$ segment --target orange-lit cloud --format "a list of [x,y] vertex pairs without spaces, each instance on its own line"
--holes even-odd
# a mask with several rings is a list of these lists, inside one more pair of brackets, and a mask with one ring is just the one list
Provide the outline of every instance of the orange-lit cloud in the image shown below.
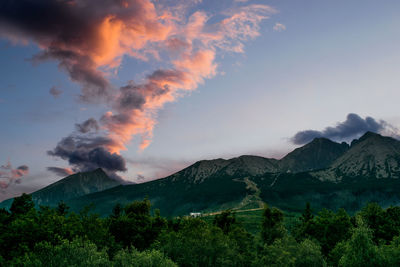
[[119,67],[123,56],[127,55],[141,59],[147,58],[147,54],[154,55],[154,49],[150,45],[166,40],[175,27],[168,17],[161,17],[155,5],[150,0],[100,0],[96,1],[86,0],[56,1],[52,0],[34,1],[23,0],[19,1],[5,0],[0,11],[0,35],[14,42],[18,40],[27,40],[35,42],[42,50],[38,55],[34,56],[33,61],[39,61],[55,59],[59,61],[59,67],[69,73],[71,79],[83,85],[82,99],[86,101],[93,101],[97,99],[108,99],[112,96],[113,87],[107,79],[108,72]]
[[[135,135],[141,138],[140,149],[144,149],[150,145],[156,123],[156,114],[166,103],[175,101],[186,92],[194,90],[207,79],[214,77],[218,72],[218,54],[229,52],[242,53],[244,49],[244,42],[259,35],[260,23],[276,10],[266,5],[246,4],[235,4],[231,9],[211,14],[200,10],[193,12],[193,6],[202,1],[177,1],[172,7],[170,1],[130,0],[65,0],[21,1],[2,0],[8,2],[14,2],[0,11],[0,33],[12,40],[32,40],[43,50],[33,58],[36,62],[49,59],[58,60],[60,68],[66,71],[72,80],[82,85],[81,99],[87,101],[104,100],[110,109],[98,121],[92,121],[90,125],[99,126],[84,128],[62,140],[49,154],[67,159],[78,169],[88,169],[85,167],[101,167],[98,162],[91,164],[92,154],[101,152],[103,158],[112,158],[118,162],[117,167],[108,166],[109,171],[118,171],[125,170],[125,166],[118,154],[124,149]],[[137,83],[131,82],[117,90],[107,78],[116,72],[125,56],[143,60],[153,59],[160,66],[151,72],[145,79]],[[86,142],[91,138],[97,138],[100,134],[102,142]],[[84,154],[83,160],[75,163],[76,154]],[[105,148],[109,154],[105,152],[98,148]]]
[[259,35],[259,25],[262,20],[267,18],[267,14],[276,12],[272,8],[262,5],[252,5],[228,11],[230,12],[220,21],[212,24],[208,24],[209,18],[206,13],[198,11],[189,16],[186,24],[173,26],[172,35],[164,42],[166,50],[174,52],[169,57],[171,67],[167,69],[160,69],[147,76],[146,80],[141,84],[131,84],[122,88],[114,106],[114,110],[105,114],[102,119],[103,126],[107,131],[110,138],[114,140],[113,145],[108,147],[109,151],[117,153],[124,149],[134,135],[141,135],[140,149],[146,148],[151,142],[156,121],[155,117],[156,111],[163,107],[166,103],[174,101],[180,96],[182,92],[196,89],[206,78],[211,78],[217,74],[217,66],[216,57],[218,52],[243,52],[243,42]]

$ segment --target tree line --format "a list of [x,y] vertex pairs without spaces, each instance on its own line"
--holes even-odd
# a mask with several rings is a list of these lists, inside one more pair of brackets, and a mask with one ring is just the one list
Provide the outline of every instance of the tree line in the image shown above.
[[343,208],[335,212],[325,209],[315,214],[309,202],[293,227],[286,227],[284,223],[284,213],[279,209],[265,205],[259,235],[254,235],[246,231],[232,211],[228,210],[216,215],[211,224],[200,218],[180,217],[167,219],[161,216],[158,210],[151,211],[150,200],[136,201],[124,206],[116,204],[109,216],[104,218],[92,213],[90,207],[83,208],[79,213],[71,212],[66,204],[61,202],[54,208],[43,206],[36,208],[30,195],[25,195],[15,198],[9,210],[0,209],[0,266],[138,266],[142,267],[163,266],[303,266],[400,266],[400,207],[391,207],[384,209],[375,203],[370,203],[351,217]]

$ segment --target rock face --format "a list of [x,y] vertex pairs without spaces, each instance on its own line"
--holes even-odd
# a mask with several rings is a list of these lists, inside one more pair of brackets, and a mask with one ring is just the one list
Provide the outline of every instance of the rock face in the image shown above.
[[275,159],[271,159],[257,156],[251,156],[245,155],[227,160],[221,159],[199,161],[177,173],[172,175],[174,180],[185,180],[189,183],[202,183],[207,179],[216,175],[223,176],[252,176],[261,175],[267,173],[274,173],[279,171],[279,161]]
[[302,147],[296,149],[290,153],[280,160],[280,172],[290,172],[294,173],[301,172],[316,170],[326,168],[347,151],[349,150],[349,145],[346,143],[337,143],[325,138],[315,138],[313,141],[307,144]]
[[227,160],[221,159],[199,161],[173,175],[174,179],[184,179],[189,182],[200,183],[209,178],[216,175],[241,176],[257,176],[269,173],[279,173],[286,172],[295,173],[323,169],[329,167],[331,163],[344,154],[348,150],[350,146],[345,143],[340,144],[325,138],[316,138],[311,142],[302,147],[296,149],[280,160],[270,158],[266,158],[258,156],[245,155]]
[[353,140],[351,147],[348,151],[338,158],[330,165],[328,170],[319,172],[314,176],[324,180],[330,179],[333,180],[338,181],[345,177],[357,177],[380,178],[400,178],[400,142],[397,140],[390,137],[386,137],[370,132],[368,132],[357,140]]
[[344,177],[392,178],[400,178],[400,141],[389,137],[385,137],[375,133],[367,132],[360,138],[352,142],[351,146],[346,143],[337,143],[325,138],[316,138],[311,142],[291,152],[280,160],[273,159],[255,156],[242,156],[227,160],[221,159],[200,161],[173,175],[177,179],[184,179],[197,183],[201,182],[215,175],[243,176],[258,176],[270,173],[294,173],[309,172],[312,176],[322,180],[339,181]]
[[171,176],[174,181],[179,180],[185,180],[192,183],[200,183],[209,177],[217,173],[229,164],[229,160],[219,159],[213,160],[205,160],[199,161],[188,167],[176,173]]
[[102,169],[98,169],[91,172],[78,173],[71,175],[33,193],[32,192],[32,197],[35,203],[39,205],[56,205],[59,201],[64,200],[64,201],[84,195],[101,191],[102,191],[121,184],[117,181],[108,177],[106,173]]

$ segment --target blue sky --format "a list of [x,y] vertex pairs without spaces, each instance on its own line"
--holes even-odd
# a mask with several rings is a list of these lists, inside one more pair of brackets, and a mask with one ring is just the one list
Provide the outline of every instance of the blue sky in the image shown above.
[[[167,103],[157,111],[155,127],[151,144],[142,152],[138,148],[140,140],[135,136],[121,154],[126,160],[127,172],[119,174],[126,179],[137,182],[137,175],[141,174],[148,180],[168,174],[201,159],[228,158],[246,154],[253,154],[271,157],[280,157],[296,147],[289,139],[299,131],[311,129],[320,130],[344,121],[348,113],[355,113],[362,117],[370,116],[378,120],[383,120],[395,127],[400,126],[398,106],[400,78],[398,74],[400,58],[400,22],[398,1],[298,1],[273,0],[269,1],[248,1],[240,5],[262,4],[275,8],[278,12],[261,21],[258,28],[259,37],[244,41],[244,53],[217,50],[215,62],[218,66],[216,75],[199,84],[196,90],[183,92],[175,101]],[[24,191],[31,191],[61,178],[45,169],[50,166],[70,167],[67,161],[47,155],[47,151],[52,150],[61,139],[72,132],[76,123],[80,123],[91,117],[99,119],[110,107],[100,103],[88,103],[79,99],[82,84],[71,81],[68,73],[59,68],[57,59],[34,64],[29,59],[42,50],[34,40],[26,44],[16,43],[5,37],[0,40],[0,138],[0,163],[5,164],[9,161],[14,167],[28,165],[31,172],[18,183],[6,188],[0,198],[5,198]],[[122,86],[129,80],[138,81],[165,63],[151,59],[146,62],[125,55],[116,75],[112,74],[109,79],[113,85]],[[200,4],[191,6],[187,16],[199,10],[209,14],[218,14],[218,10],[238,5],[232,1],[221,1],[217,6],[214,1],[204,1]],[[53,85],[63,92],[57,98],[48,92]],[[277,22],[283,24],[287,29],[279,31],[272,29]]]

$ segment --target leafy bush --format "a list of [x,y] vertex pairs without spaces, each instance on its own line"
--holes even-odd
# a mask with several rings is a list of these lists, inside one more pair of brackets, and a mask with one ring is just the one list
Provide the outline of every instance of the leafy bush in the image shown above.
[[113,263],[114,266],[129,267],[156,267],[160,266],[167,267],[177,267],[179,266],[169,259],[162,253],[156,250],[140,252],[135,249],[130,250],[132,251],[126,250],[122,250],[117,253],[114,258]]
[[80,239],[76,239],[71,242],[65,240],[59,245],[54,246],[47,242],[42,242],[36,245],[33,252],[25,254],[23,257],[14,259],[10,264],[12,266],[33,266],[31,267],[40,266],[58,267],[81,266],[94,266],[98,267],[103,266],[110,266],[111,264],[105,251],[98,251],[96,245],[95,245],[89,241],[83,241]]
[[297,243],[293,237],[289,236],[286,236],[281,239],[277,239],[273,244],[269,245],[265,245],[259,253],[258,258],[254,261],[253,266],[297,266],[301,267],[316,266],[325,266],[326,264],[321,252],[320,246],[312,241],[307,239],[300,243]]

